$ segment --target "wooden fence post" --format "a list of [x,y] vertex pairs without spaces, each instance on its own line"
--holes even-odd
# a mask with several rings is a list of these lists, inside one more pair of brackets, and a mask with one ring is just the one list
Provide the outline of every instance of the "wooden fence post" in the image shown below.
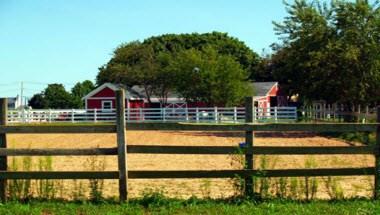
[[[8,106],[7,99],[5,98],[0,98],[0,125],[6,125],[7,123],[7,104]],[[5,179],[1,179],[3,180],[0,180],[0,200],[2,201],[6,201],[6,190],[7,182]],[[5,156],[1,156],[0,159],[0,171],[6,171],[7,169],[7,157]],[[7,144],[6,135],[5,133],[0,133],[0,148],[7,148]]]
[[127,201],[127,181],[128,177],[127,172],[127,165],[126,142],[126,133],[125,110],[125,90],[117,90],[116,93],[116,117],[117,137],[118,159],[119,182],[119,197],[121,202]]
[[[375,154],[375,175],[374,192],[374,197],[375,199],[379,199],[380,195],[380,126],[378,125],[377,124],[376,135],[376,141],[377,151]],[[377,107],[377,123],[380,123],[380,107]]]
[[[245,122],[248,123],[253,123],[253,112],[254,104],[253,97],[246,97],[245,104]],[[245,179],[245,195],[248,196],[252,196],[254,192],[254,186],[253,177],[251,176],[246,178]],[[252,151],[253,145],[254,134],[253,131],[246,131],[245,138],[246,148],[248,151]],[[254,168],[253,151],[252,154],[245,154],[245,169],[247,170],[251,170]]]

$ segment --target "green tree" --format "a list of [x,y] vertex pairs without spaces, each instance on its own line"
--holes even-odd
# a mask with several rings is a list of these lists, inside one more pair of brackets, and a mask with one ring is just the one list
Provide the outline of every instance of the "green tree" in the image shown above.
[[59,109],[63,109],[72,108],[73,106],[73,101],[72,97],[69,92],[67,92],[62,84],[49,84],[45,90],[44,91],[44,98],[46,106],[46,108]]
[[71,93],[73,100],[73,108],[83,108],[84,106],[84,102],[83,104],[82,98],[92,91],[94,88],[95,90],[95,85],[89,80],[85,80],[87,81],[79,82],[71,89]]
[[29,102],[29,105],[33,108],[39,109],[42,108],[62,109],[75,108],[74,100],[70,93],[66,91],[63,85],[61,84],[49,84],[45,89],[43,92],[34,95]]
[[365,0],[358,0],[354,2],[340,1],[334,1],[330,4],[315,1],[297,0],[292,4],[285,4],[289,15],[280,23],[274,23],[277,34],[281,36],[282,44],[274,45],[275,54],[271,56],[270,61],[267,65],[267,71],[285,87],[290,95],[299,95],[302,101],[307,101],[323,99],[331,103],[338,102],[347,104],[357,104],[374,103],[378,98],[380,63],[378,54],[380,50],[379,40],[380,36],[380,16],[379,3],[371,4]]
[[201,51],[194,49],[180,51],[171,62],[170,68],[177,77],[176,89],[187,101],[194,102],[203,102],[208,105],[229,106],[240,104],[245,96],[252,95],[253,91],[249,86],[247,79],[249,75],[233,57],[225,55],[219,55],[217,51],[211,47],[207,47]]
[[176,85],[181,77],[174,73],[171,67],[173,59],[176,59],[177,54],[191,49],[200,52],[211,48],[219,55],[230,58],[239,65],[239,70],[244,70],[248,77],[253,77],[254,71],[258,62],[258,55],[251,50],[242,42],[235,38],[231,37],[224,33],[212,32],[213,33],[200,34],[196,33],[190,34],[169,34],[148,38],[141,43],[137,41],[121,45],[114,51],[114,55],[110,61],[99,69],[100,71],[97,77],[97,83],[101,84],[105,82],[121,83],[131,87],[135,85],[141,85],[145,90],[149,103],[151,95],[157,95],[161,103],[165,104],[167,99],[168,93],[178,88]]
[[169,95],[170,92],[172,92],[176,91],[176,85],[178,78],[177,79],[177,74],[172,70],[171,65],[173,62],[174,58],[171,53],[167,52],[160,52],[156,58],[157,69],[156,72],[153,86],[152,90],[153,90],[154,95],[156,95],[160,101],[161,104],[164,105],[167,103],[167,99]]
[[151,46],[143,44],[139,42],[131,42],[133,43],[124,44],[117,48],[114,53],[114,57],[110,61],[108,64],[100,68],[100,72],[97,77],[98,84],[104,83],[104,82],[121,83],[131,87],[134,85],[139,85],[143,87],[145,91],[148,102],[151,103],[150,99],[153,93],[153,88],[155,84],[157,70],[158,70],[156,61],[155,60],[155,55]]
[[151,45],[155,53],[165,52],[174,53],[185,50],[190,49],[195,49],[201,51],[206,47],[212,46],[219,54],[232,56],[234,58],[240,63],[241,67],[247,71],[251,79],[253,79],[258,71],[256,69],[260,59],[258,55],[249,48],[245,43],[241,41],[236,38],[230,36],[226,33],[218,32],[214,32],[201,34],[197,33],[185,34],[166,34],[158,36],[154,36],[147,39],[142,43]]
[[35,109],[41,109],[46,108],[47,104],[46,106],[45,101],[43,93],[38,93],[34,95],[33,96],[28,102],[28,105]]

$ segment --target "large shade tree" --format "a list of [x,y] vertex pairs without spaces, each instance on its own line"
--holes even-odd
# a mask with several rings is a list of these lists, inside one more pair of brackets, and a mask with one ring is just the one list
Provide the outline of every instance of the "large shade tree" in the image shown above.
[[[178,57],[189,51],[189,53],[196,53],[203,56],[207,55],[206,50],[212,50],[213,54],[227,59],[228,66],[232,65],[238,65],[238,69],[237,73],[244,71],[244,75],[245,82],[253,74],[258,62],[258,56],[242,42],[224,33],[214,32],[213,33],[199,34],[195,33],[191,34],[181,34],[177,35],[171,34],[148,38],[142,42],[134,42],[123,44],[116,49],[112,58],[107,64],[101,67],[97,79],[98,85],[106,82],[121,83],[131,87],[134,85],[141,85],[145,90],[147,98],[149,102],[152,94],[157,95],[162,103],[165,103],[169,92],[184,88],[177,86],[183,78],[175,72],[174,64],[179,69],[179,63],[186,63],[182,57],[178,63],[173,63],[174,59],[178,60]],[[223,74],[227,77],[232,76],[218,68],[219,75]],[[226,97],[226,99],[231,99],[231,103],[236,103],[236,99],[232,97]],[[242,86],[235,87],[230,85],[232,92]],[[236,74],[233,70],[227,69],[226,71]],[[226,86],[228,84],[229,79],[225,78]],[[239,80],[243,76],[237,76]],[[187,82],[189,87],[191,82]],[[205,92],[199,95],[205,95]],[[234,84],[241,84],[239,82]],[[207,100],[213,101],[208,98]]]
[[380,31],[380,14],[379,3],[370,4],[367,0],[357,0],[353,2],[343,1],[333,1],[329,4],[316,1],[297,0],[292,4],[286,4],[288,15],[282,22],[274,23],[276,33],[281,36],[282,43],[273,45],[275,54],[270,57],[266,69],[270,76],[280,81],[290,95],[299,95],[304,102],[322,99],[331,103],[338,102],[349,105],[354,104],[365,104],[374,103],[379,99],[380,75]]
[[71,93],[67,91],[63,85],[58,83],[54,84],[50,84],[41,92],[34,95],[29,101],[29,106],[36,109],[45,109],[49,108],[54,109],[80,108],[85,107],[81,98],[83,97],[89,93],[89,92],[95,88],[94,84],[90,81],[86,80],[87,81],[79,82],[71,89]]
[[229,106],[241,104],[242,101],[245,96],[249,96],[253,94],[253,89],[247,80],[248,74],[233,57],[226,55],[219,55],[217,51],[211,47],[206,47],[202,52],[194,49],[184,50],[178,53],[173,59],[169,67],[177,77],[176,89],[187,101],[194,102],[201,102],[208,105]]
[[29,105],[33,108],[38,108],[36,109],[45,108],[60,109],[73,108],[73,99],[70,93],[66,91],[63,85],[61,84],[49,84],[45,89],[43,92],[34,95],[29,101]]
[[82,98],[95,89],[95,86],[93,82],[89,80],[86,80],[82,82],[78,82],[71,90],[71,95],[73,99],[73,103],[75,108],[84,108],[84,103],[82,100]]

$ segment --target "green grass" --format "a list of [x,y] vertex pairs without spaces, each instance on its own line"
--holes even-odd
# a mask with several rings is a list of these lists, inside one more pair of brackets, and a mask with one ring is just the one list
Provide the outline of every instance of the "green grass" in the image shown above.
[[286,200],[267,200],[259,202],[255,202],[247,200],[201,200],[195,199],[183,200],[167,199],[155,196],[151,196],[137,200],[133,200],[125,204],[117,204],[116,202],[108,201],[96,204],[85,202],[80,203],[59,201],[32,201],[28,203],[11,202],[0,205],[0,214],[79,214],[83,215],[92,214],[185,214],[278,214],[284,215],[291,214],[335,214],[380,214],[380,201],[373,201],[364,199],[333,201],[317,201],[305,202]]

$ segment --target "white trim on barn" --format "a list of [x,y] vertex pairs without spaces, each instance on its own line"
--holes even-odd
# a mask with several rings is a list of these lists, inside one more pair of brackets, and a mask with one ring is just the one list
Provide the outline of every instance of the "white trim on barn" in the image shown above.
[[[103,89],[108,88],[113,89],[111,90],[116,91],[121,88],[119,88],[119,87],[111,83],[105,83],[103,84],[97,88],[92,91],[84,97],[83,96],[82,100],[91,99],[91,97],[102,91]],[[96,97],[96,99],[100,99],[103,97]]]
[[[103,100],[101,101],[102,109],[103,110],[109,110],[113,109],[113,105],[112,100]],[[109,108],[107,107],[106,106],[107,103],[109,106]]]
[[278,86],[278,82],[275,82],[275,83],[268,91],[266,95],[267,96],[269,96],[269,94],[272,90],[273,88]]

